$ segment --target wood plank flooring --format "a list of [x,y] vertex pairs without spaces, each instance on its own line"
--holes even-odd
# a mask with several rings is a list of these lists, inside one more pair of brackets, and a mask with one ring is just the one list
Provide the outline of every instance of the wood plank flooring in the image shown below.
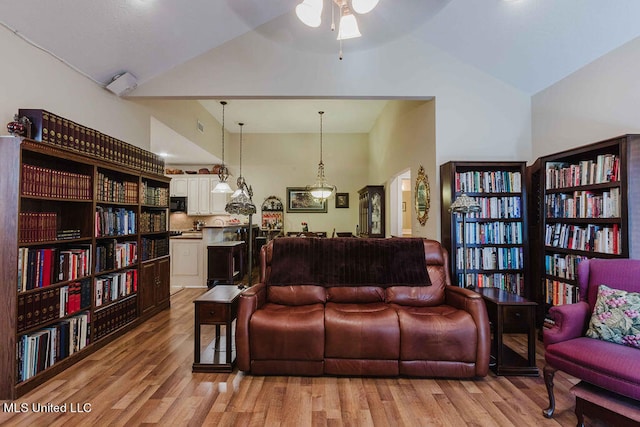
[[[189,426],[463,426],[575,426],[574,402],[568,390],[577,380],[558,372],[555,384],[557,406],[555,418],[549,421],[542,416],[542,410],[547,404],[546,391],[542,377],[498,377],[493,374],[478,380],[385,378],[277,377],[249,376],[237,371],[229,374],[192,373],[193,351],[193,301],[203,290],[185,289],[173,295],[171,308],[101,349],[15,402],[29,408],[23,413],[8,413],[5,401],[0,409],[0,425],[39,426],[111,425],[118,426],[152,425]],[[66,413],[33,412],[32,404],[66,405]],[[525,342],[513,337],[508,344],[524,353]],[[542,345],[537,342],[538,367],[543,368]]]

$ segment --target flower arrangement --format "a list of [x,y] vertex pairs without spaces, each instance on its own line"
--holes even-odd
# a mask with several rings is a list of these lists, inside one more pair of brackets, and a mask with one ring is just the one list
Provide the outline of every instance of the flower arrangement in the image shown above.
[[302,227],[302,231],[304,232],[308,232],[309,230],[308,231],[308,226],[307,222],[303,222],[301,223]]

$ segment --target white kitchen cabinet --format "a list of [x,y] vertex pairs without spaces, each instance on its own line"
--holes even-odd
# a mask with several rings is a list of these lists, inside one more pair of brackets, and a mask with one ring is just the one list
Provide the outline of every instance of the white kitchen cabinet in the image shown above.
[[210,197],[211,192],[210,185],[210,177],[189,177],[188,182],[187,209],[187,215],[210,215]]
[[171,266],[171,276],[170,283],[172,287],[178,286],[189,287],[206,287],[206,266],[204,258],[204,248],[202,239],[190,239],[172,238],[170,242]]
[[170,197],[188,197],[188,178],[180,176],[171,176],[170,187]]

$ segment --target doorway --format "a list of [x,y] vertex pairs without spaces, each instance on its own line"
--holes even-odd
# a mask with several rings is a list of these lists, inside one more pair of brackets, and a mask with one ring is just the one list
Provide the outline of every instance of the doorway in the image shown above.
[[412,237],[411,199],[411,170],[407,169],[394,177],[391,182],[390,187],[390,201],[389,206],[391,230],[391,236]]

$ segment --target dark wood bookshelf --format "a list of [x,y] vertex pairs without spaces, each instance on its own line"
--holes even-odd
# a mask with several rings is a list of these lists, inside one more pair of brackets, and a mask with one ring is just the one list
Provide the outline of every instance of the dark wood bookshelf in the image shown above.
[[[555,291],[555,301],[562,301],[562,294],[567,295],[575,291],[577,280],[552,273],[548,266],[576,271],[580,258],[635,258],[640,256],[640,228],[631,226],[640,222],[640,135],[628,134],[593,143],[541,157],[527,169],[528,184],[532,200],[530,205],[532,260],[532,276],[535,300],[539,303],[540,310],[548,310],[553,304]],[[553,197],[564,197],[575,205],[585,193],[603,198],[616,192],[618,204],[612,203],[615,215],[586,217],[576,212],[571,217],[557,216],[548,206],[558,200]],[[582,230],[590,229],[600,232],[598,239],[608,236],[612,238],[612,243],[604,246],[605,250],[597,250],[594,237],[585,248],[576,249],[571,245],[564,245],[558,237],[558,244],[549,244],[549,227],[559,226],[569,230],[569,236],[565,240],[580,238],[586,234]],[[553,186],[550,181],[555,181],[558,175],[549,169],[565,170],[564,177],[580,175],[586,170],[584,179],[571,179],[563,186]],[[538,318],[540,325],[546,313],[541,312]],[[620,236],[612,237],[617,230]],[[574,302],[568,299],[564,303]]]
[[518,265],[513,268],[498,265],[493,268],[475,268],[469,264],[480,262],[480,257],[467,256],[467,285],[486,287],[497,287],[530,298],[531,292],[529,281],[529,256],[527,212],[526,163],[522,162],[451,161],[440,165],[441,203],[441,235],[442,243],[449,253],[451,277],[454,283],[461,285],[464,271],[462,257],[462,238],[459,234],[462,224],[462,216],[449,211],[452,204],[462,193],[477,200],[485,201],[489,198],[498,198],[512,203],[512,209],[518,210],[507,215],[492,216],[481,213],[466,215],[466,227],[491,226],[500,227],[500,223],[506,227],[519,227],[519,239],[507,242],[497,238],[484,242],[466,241],[467,251],[472,250],[495,249],[496,255],[498,251],[513,251],[519,256]]
[[[169,307],[169,255],[163,255],[142,262],[142,236],[151,236],[156,239],[169,239],[168,206],[169,178],[135,168],[136,161],[143,168],[160,170],[159,166],[130,157],[128,165],[117,161],[117,153],[108,158],[79,152],[70,146],[65,147],[16,137],[0,137],[0,166],[4,172],[0,185],[0,197],[3,207],[0,217],[0,281],[0,347],[8,350],[0,353],[0,400],[13,400],[23,395],[160,311]],[[53,328],[84,313],[88,313],[87,341],[85,346],[25,379],[19,377],[20,368],[17,354],[23,335],[39,333],[46,328]],[[53,267],[50,285],[18,292],[18,248],[33,250],[79,250],[90,248],[89,274],[72,280],[57,281],[60,258],[58,251],[51,252]],[[72,312],[63,316],[56,312],[56,318],[38,317],[37,323],[18,330],[18,312],[30,309],[18,307],[18,299],[24,300],[27,296],[35,299],[48,291],[56,291],[70,284],[89,281],[90,305],[79,303]],[[96,272],[96,252],[98,244],[109,239],[136,242],[137,261],[125,267]],[[135,214],[135,233],[113,236],[95,236],[96,209],[99,205],[130,210]],[[96,278],[127,270],[137,270],[137,291],[96,307]],[[98,200],[97,173],[105,174],[116,179],[122,179],[137,185],[136,201],[124,203]],[[139,221],[143,212],[161,213],[163,209],[167,213],[163,231],[141,233]],[[26,213],[36,216],[52,215],[46,230],[38,231],[46,219],[23,233],[28,241],[19,240],[18,232]],[[55,183],[23,181],[33,179],[35,167],[45,169],[47,174],[57,177]],[[160,203],[145,203],[141,189],[143,185],[152,187],[151,192],[167,198]],[[128,147],[129,154],[151,159],[155,156],[140,149]],[[49,238],[64,230],[68,236],[76,229],[80,238]],[[83,194],[83,197],[58,197],[62,194]],[[71,185],[73,193],[55,186]],[[69,177],[70,181],[58,182],[58,176]],[[79,286],[75,292],[79,302],[82,298]],[[23,257],[28,251],[20,251]]]

